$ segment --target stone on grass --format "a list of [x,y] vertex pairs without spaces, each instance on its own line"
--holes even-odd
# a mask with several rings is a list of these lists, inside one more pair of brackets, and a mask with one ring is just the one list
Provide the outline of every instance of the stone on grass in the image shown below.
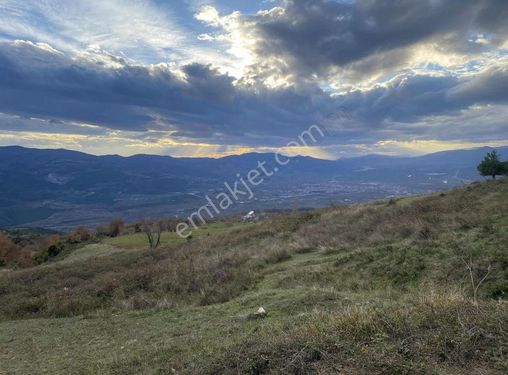
[[260,317],[265,317],[267,316],[267,312],[266,311],[263,307],[259,307],[259,308],[255,314],[255,316]]

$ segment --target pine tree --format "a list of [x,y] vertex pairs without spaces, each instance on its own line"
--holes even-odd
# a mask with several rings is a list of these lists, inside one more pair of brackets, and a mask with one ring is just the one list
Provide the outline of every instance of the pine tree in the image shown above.
[[487,154],[483,160],[478,166],[477,168],[479,172],[482,176],[491,176],[494,180],[497,175],[502,175],[508,172],[506,165],[508,164],[500,161],[499,156],[496,150],[492,151],[487,153]]

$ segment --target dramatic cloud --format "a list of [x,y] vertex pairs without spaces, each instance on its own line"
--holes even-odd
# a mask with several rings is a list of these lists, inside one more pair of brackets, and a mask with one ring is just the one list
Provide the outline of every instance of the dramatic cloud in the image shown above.
[[[264,137],[264,142],[269,143],[271,138],[290,137],[308,127],[320,109],[327,109],[324,101],[321,106],[313,106],[313,93],[305,95],[298,94],[294,89],[268,90],[262,87],[253,88],[234,86],[232,77],[220,73],[209,65],[191,64],[179,68],[165,64],[145,66],[130,64],[115,56],[91,54],[70,57],[46,46],[22,41],[0,44],[0,112],[15,114],[27,117],[40,117],[98,125],[114,129],[138,131],[157,130],[172,131],[174,136],[225,142],[255,143],[257,138]],[[326,99],[318,89],[314,94]]]
[[215,8],[207,6],[196,17],[210,26],[223,29],[224,33],[217,36],[218,40],[230,40],[232,50],[244,50],[244,54],[254,56],[255,66],[251,68],[258,73],[277,74],[283,77],[291,75],[292,79],[319,77],[328,77],[339,74],[342,79],[359,79],[362,75],[379,77],[378,73],[398,69],[414,67],[416,63],[423,63],[432,58],[443,65],[453,66],[462,59],[488,51],[503,45],[508,41],[506,19],[508,12],[508,3],[504,1],[488,0],[431,0],[411,1],[389,0],[385,1],[361,0],[350,2],[342,2],[327,0],[284,0],[280,6],[267,11],[262,11],[253,16],[242,17],[238,12],[221,17]]
[[440,145],[465,145],[481,140],[486,143],[508,141],[506,116],[508,112],[508,2],[492,0],[398,0],[376,1],[288,0],[264,4],[261,10],[253,12],[254,4],[235,12],[235,2],[182,1],[171,5],[153,0],[100,2],[26,1],[0,0],[0,144],[12,143],[15,137],[37,144],[70,145],[97,150],[100,143],[119,150],[124,143],[126,150],[184,154],[195,148],[198,155],[273,149],[284,145],[314,123],[328,130],[321,151],[329,157],[351,149],[361,152],[427,145],[439,149]]
[[508,58],[504,58],[494,65],[486,69],[453,89],[449,94],[449,99],[456,101],[460,101],[471,104],[478,103],[508,103]]

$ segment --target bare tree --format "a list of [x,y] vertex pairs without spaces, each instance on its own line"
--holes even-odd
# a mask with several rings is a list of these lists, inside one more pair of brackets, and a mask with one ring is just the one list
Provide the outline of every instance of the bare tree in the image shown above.
[[146,235],[151,249],[154,249],[158,247],[160,243],[161,235],[163,227],[160,222],[152,223],[147,222],[149,221],[143,220],[143,229]]
[[463,261],[469,273],[472,288],[473,294],[473,303],[475,307],[478,307],[477,294],[479,288],[491,272],[491,265],[489,265],[486,273],[481,279],[477,280],[475,280],[474,273],[474,265],[472,255],[469,260],[470,261],[467,261],[463,259]]

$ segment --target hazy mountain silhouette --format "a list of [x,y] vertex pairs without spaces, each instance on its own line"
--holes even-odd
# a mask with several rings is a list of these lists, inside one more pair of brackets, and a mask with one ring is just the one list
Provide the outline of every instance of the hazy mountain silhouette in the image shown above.
[[[125,216],[129,218],[158,214],[177,215],[198,207],[198,198],[223,187],[223,182],[235,180],[237,174],[244,176],[260,162],[265,162],[268,169],[276,167],[273,154],[252,153],[215,159],[211,158],[176,158],[167,156],[139,155],[124,157],[115,155],[97,156],[62,149],[52,150],[32,149],[14,146],[0,148],[0,177],[2,193],[0,197],[0,226],[31,225],[46,225],[52,227],[64,227],[76,224],[80,217],[87,223],[106,221],[113,216]],[[273,196],[273,201],[291,198],[293,190],[303,186],[315,186],[321,184],[347,184],[353,191],[355,185],[372,183],[385,184],[379,194],[369,193],[364,198],[376,198],[397,194],[402,185],[404,193],[415,193],[433,190],[479,178],[475,167],[490,148],[484,147],[470,150],[447,151],[416,157],[397,157],[378,155],[370,155],[333,161],[300,156],[291,158],[290,162],[261,187],[263,194]],[[303,206],[317,206],[315,191],[312,200],[300,192],[295,195]],[[497,148],[503,158],[508,158],[508,147]],[[363,199],[359,192],[352,200]],[[397,187],[392,193],[390,186]],[[268,202],[262,206],[268,208]]]

